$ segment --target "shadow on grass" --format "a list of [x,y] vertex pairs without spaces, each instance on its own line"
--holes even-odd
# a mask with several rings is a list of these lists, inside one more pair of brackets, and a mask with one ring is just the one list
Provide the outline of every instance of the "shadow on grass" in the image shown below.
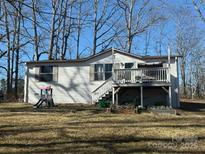
[[[91,105],[77,104],[65,104],[55,105],[55,107],[49,108],[41,108],[35,109],[32,105],[24,104],[20,105],[22,106],[14,106],[14,107],[10,105],[9,103],[10,107],[3,106],[2,108],[0,105],[0,111],[1,113],[8,112],[39,112],[56,113],[73,113],[84,112],[94,114],[104,113],[104,111],[103,109],[99,109],[98,106]],[[5,106],[5,103],[4,104]]]
[[[106,137],[94,138],[87,140],[88,139],[71,138],[68,140],[60,141],[58,142],[52,141],[48,143],[24,144],[0,144],[0,147],[13,148],[22,148],[26,149],[39,148],[40,150],[37,149],[36,152],[41,153],[52,153],[56,152],[61,153],[63,152],[80,153],[96,152],[100,150],[98,149],[103,149],[108,153],[122,153],[143,152],[147,152],[156,151],[160,153],[168,153],[166,152],[175,153],[179,152],[182,153],[196,153],[193,151],[189,151],[187,150],[183,151],[179,151],[176,149],[150,149],[148,146],[148,142],[157,143],[161,142],[164,143],[168,143],[172,142],[172,138],[168,138],[146,137],[135,137],[131,136],[123,137],[109,136],[111,137]],[[135,143],[136,145],[130,148],[125,147],[127,146],[125,145],[131,143]],[[139,142],[143,142],[145,146],[140,146]],[[120,145],[122,147],[117,146],[119,147],[117,149],[116,144]],[[198,149],[198,152],[205,152],[205,151],[199,151]],[[46,148],[44,149],[41,148]]]

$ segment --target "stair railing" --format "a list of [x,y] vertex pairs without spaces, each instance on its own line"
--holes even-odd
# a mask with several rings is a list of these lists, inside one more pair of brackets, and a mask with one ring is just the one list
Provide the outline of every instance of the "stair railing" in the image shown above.
[[112,88],[113,81],[112,77],[107,80],[93,91],[92,92],[92,103],[96,102],[96,101]]

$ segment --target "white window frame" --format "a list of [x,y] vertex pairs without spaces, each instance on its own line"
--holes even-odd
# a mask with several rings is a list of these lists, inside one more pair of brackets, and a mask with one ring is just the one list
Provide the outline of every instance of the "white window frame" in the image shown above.
[[[112,65],[112,63],[98,63],[100,64],[96,63],[98,64],[94,64],[94,68],[93,77],[94,75],[93,81],[103,81],[107,80],[109,78],[106,79],[106,73],[111,73],[111,76],[109,77],[112,77],[112,67],[110,71],[105,71],[106,65]],[[95,65],[102,65],[103,67],[102,66],[102,71],[100,72],[96,71],[95,67],[97,66]],[[102,74],[102,79],[96,79],[96,74],[98,73]]]
[[[35,76],[37,81],[42,82],[48,82],[46,83],[53,82],[57,82],[58,80],[58,67],[53,65],[41,65],[39,66],[36,67],[37,72],[36,70],[36,75]],[[43,75],[52,75],[52,79],[47,81],[41,80],[41,76]],[[42,71],[42,67],[52,67],[52,72],[44,73]]]
[[[54,67],[50,65],[43,65],[45,66],[40,66],[39,71],[39,81],[42,82],[53,82],[54,72]],[[51,80],[46,81],[42,80],[41,81],[41,76],[45,76],[43,75],[51,75]],[[42,72],[42,67],[51,67],[52,71],[51,72],[47,72],[47,73]]]

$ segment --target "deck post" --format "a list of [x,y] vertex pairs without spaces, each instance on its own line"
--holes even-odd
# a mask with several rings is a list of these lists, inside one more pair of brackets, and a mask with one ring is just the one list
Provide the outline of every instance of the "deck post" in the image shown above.
[[172,105],[172,99],[171,90],[171,86],[169,86],[169,106],[171,109]]
[[119,96],[117,91],[116,96],[116,107],[118,107],[118,104]]
[[141,85],[140,89],[141,97],[140,96],[141,100],[141,107],[144,107],[143,102],[143,87]]
[[112,91],[112,104],[115,104],[115,88],[113,86]]
[[29,85],[29,69],[27,65],[25,69],[26,70],[25,81],[26,81],[25,84],[24,94],[25,98],[24,96],[24,102],[27,103],[28,103],[29,93],[28,92],[29,88],[28,83]]

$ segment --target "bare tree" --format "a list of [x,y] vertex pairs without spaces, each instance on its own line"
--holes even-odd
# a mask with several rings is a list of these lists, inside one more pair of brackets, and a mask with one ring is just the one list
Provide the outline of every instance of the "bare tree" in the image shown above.
[[83,17],[82,12],[82,4],[83,6],[82,0],[80,0],[78,4],[79,5],[78,8],[78,13],[77,28],[77,37],[76,52],[76,59],[79,59],[79,55],[80,45],[80,41],[82,26],[82,20],[81,22],[82,18],[82,15]]
[[17,28],[16,32],[17,31],[16,46],[16,53],[15,68],[15,89],[14,87],[15,93],[15,97],[17,100],[18,96],[18,87],[19,83],[18,85],[19,79],[19,62],[20,56],[19,58],[20,50],[20,42],[21,26],[21,17],[20,13],[22,8],[22,4],[18,2],[18,7],[19,11],[17,13]]
[[15,63],[14,58],[15,52],[16,42],[17,28],[17,18],[18,10],[15,10],[14,15],[14,19],[10,19],[13,20],[13,30],[14,28],[13,33],[12,38],[13,36],[12,42],[11,57],[11,76],[10,78],[11,82],[10,80],[11,87],[13,85],[13,81],[14,71],[13,72],[14,68],[14,61]]
[[195,49],[195,52],[192,52],[191,55],[189,62],[188,68],[187,72],[188,70],[189,76],[188,74],[189,80],[189,82],[187,82],[187,85],[189,85],[189,89],[187,88],[188,93],[189,91],[189,98],[190,98],[194,99],[192,98],[196,97],[198,98],[203,97],[204,81],[203,63],[204,57],[202,55],[204,54],[202,54],[204,50],[200,47]]
[[[198,69],[193,72],[194,76],[193,78],[197,79],[197,82],[194,83],[198,83],[194,86],[195,88],[193,89],[195,89],[193,93],[194,96],[195,92],[199,97],[200,90],[201,92],[205,90],[205,85],[204,87],[205,81],[205,69],[203,65],[202,66],[201,64],[201,60],[198,59],[202,59],[203,60],[202,64],[205,62],[204,57],[205,57],[205,53],[203,51],[202,54],[196,54],[195,57],[198,57],[196,61],[195,62],[196,66],[197,65],[196,69]],[[205,15],[204,10],[205,12],[205,1],[203,0],[192,0],[192,2],[196,11],[203,22],[205,22]],[[202,94],[205,95],[205,93]]]
[[102,49],[103,49],[109,46],[112,41],[113,41],[116,34],[115,32],[111,34],[111,32],[114,28],[116,23],[117,23],[117,20],[119,17],[114,21],[110,22],[113,17],[117,11],[117,9],[115,5],[111,4],[111,1],[107,0],[100,1],[98,0],[93,0],[93,40],[92,55],[95,55],[98,47],[102,47]]
[[37,9],[36,4],[37,6],[36,1],[37,0],[32,0],[32,12],[33,16],[32,14],[33,23],[32,21],[33,25],[34,35],[34,41],[35,55],[35,60],[38,61],[39,59],[39,52],[38,37],[37,22],[36,11]]
[[63,17],[61,16],[63,12],[63,10],[64,0],[60,0],[59,3],[60,3],[59,10],[60,15],[57,17],[57,31],[55,39],[55,53],[54,51],[55,55],[54,53],[54,59],[58,59],[59,49],[60,49],[59,46],[60,32],[61,34],[62,25]]
[[63,19],[62,24],[63,24],[62,33],[62,41],[60,53],[60,59],[63,60],[65,59],[67,48],[67,44],[68,38],[70,34],[70,31],[71,27],[69,26],[70,27],[66,26],[69,24],[67,23],[71,23],[71,18],[67,19],[67,15],[69,14],[70,15],[72,11],[72,4],[71,7],[70,6],[69,8],[70,4],[68,0],[66,0],[65,5],[64,3],[65,7],[63,13],[63,17],[62,21]]
[[52,20],[51,27],[50,38],[50,42],[49,51],[48,58],[49,60],[53,59],[53,51],[54,43],[56,28],[55,23],[56,25],[56,15],[59,5],[59,0],[52,0]]
[[4,17],[5,29],[6,33],[7,47],[7,95],[10,95],[11,91],[11,72],[10,61],[11,63],[10,54],[11,47],[10,43],[11,45],[10,38],[10,32],[8,18],[8,8],[7,10],[6,2],[5,1],[1,2],[3,3],[4,11]]
[[[59,56],[58,56],[60,53],[60,59],[64,60],[66,58],[66,54],[68,49],[69,40],[71,35],[73,31],[72,31],[74,27],[74,21],[73,23],[74,18],[71,17],[73,12],[73,7],[77,7],[74,5],[76,4],[76,0],[71,0],[73,1],[67,0],[59,0],[58,3],[59,3],[57,7],[58,7],[55,14],[56,14],[55,20],[56,22],[54,26],[51,31],[53,34],[53,43],[51,43],[50,46],[51,48],[51,44],[53,44],[53,49],[55,49],[54,55],[54,59],[58,59]],[[50,41],[52,41],[51,39]],[[50,50],[49,51],[50,53]]]
[[[5,1],[1,1],[1,4],[4,17],[4,22],[3,20],[4,25],[1,24],[0,26],[4,26],[5,32],[3,31],[5,34],[6,38],[2,40],[2,44],[4,49],[6,47],[7,51],[2,51],[2,55],[1,53],[0,58],[7,58],[7,63],[6,61],[7,66],[5,67],[0,66],[2,68],[7,72],[7,92],[8,98],[13,98],[10,96],[14,96],[13,93],[17,99],[18,95],[18,90],[19,73],[20,53],[20,48],[24,47],[26,45],[30,42],[25,35],[21,31],[20,26],[21,28],[22,14],[21,10],[22,2],[24,1],[14,1],[10,2]],[[20,44],[20,38],[21,34],[24,38],[25,42]]]
[[189,60],[191,55],[195,52],[195,48],[197,48],[200,42],[200,31],[199,33],[197,26],[196,28],[196,23],[194,20],[194,18],[190,12],[191,11],[186,8],[178,8],[176,12],[176,21],[175,19],[176,25],[176,41],[177,53],[182,56],[180,63],[181,77],[182,78],[183,92],[184,96],[187,96],[187,76],[188,60]]
[[149,28],[154,25],[158,23],[165,18],[157,12],[155,11],[159,9],[159,8],[152,5],[151,4],[151,0],[143,0],[139,2],[136,0],[118,0],[118,5],[122,11],[123,13],[124,20],[122,23],[125,25],[123,26],[126,34],[126,44],[127,44],[126,48],[130,54],[132,47],[133,43],[133,39],[138,35],[144,32]]
[[205,1],[203,0],[192,0],[192,2],[196,11],[197,11],[199,15],[203,22],[205,22],[205,16],[203,12],[204,11]]
[[[165,31],[165,23],[163,23],[161,24],[157,27],[159,31],[157,36],[155,37],[156,43],[155,41],[156,45],[156,53],[161,56],[163,51],[163,47],[167,45],[165,43],[166,41],[165,41],[167,37]],[[169,41],[167,39],[168,43]]]
[[[72,33],[72,30],[74,26],[74,22],[72,21],[75,19],[71,18],[71,17],[73,13],[73,9],[75,2],[75,0],[70,1],[68,0],[67,0],[65,6],[64,12],[63,15],[64,13],[63,23],[62,38],[61,53],[60,52],[61,58],[63,61],[66,57],[66,54],[68,50],[68,45],[69,41],[68,43],[70,37]],[[68,19],[67,17],[68,15]]]
[[148,52],[150,44],[151,35],[151,31],[149,30],[148,29],[145,33],[145,39],[144,52],[145,55],[148,55]]

